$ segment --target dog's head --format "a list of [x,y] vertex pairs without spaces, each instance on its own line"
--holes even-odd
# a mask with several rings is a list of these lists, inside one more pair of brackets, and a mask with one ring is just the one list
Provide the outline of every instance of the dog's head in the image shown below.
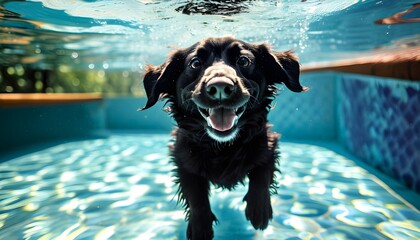
[[145,73],[144,84],[148,100],[144,109],[151,107],[161,98],[169,98],[175,110],[198,121],[210,137],[219,142],[227,142],[235,139],[240,129],[243,116],[247,114],[256,114],[253,109],[268,108],[259,104],[274,96],[273,86],[282,83],[290,90],[296,92],[305,91],[307,88],[301,86],[299,82],[299,64],[295,56],[290,52],[273,52],[268,44],[249,44],[231,37],[222,38],[208,38],[201,41],[188,48],[175,51],[171,54],[166,62],[159,66],[148,66]]

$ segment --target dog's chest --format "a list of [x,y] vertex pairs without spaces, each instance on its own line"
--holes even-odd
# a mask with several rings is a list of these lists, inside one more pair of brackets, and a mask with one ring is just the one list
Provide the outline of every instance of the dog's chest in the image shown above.
[[184,144],[176,146],[173,152],[173,156],[177,167],[181,167],[192,173],[202,176],[219,186],[230,189],[243,181],[250,169],[255,166],[254,156],[256,150],[242,145],[236,146],[221,147],[201,146],[192,144],[188,147]]

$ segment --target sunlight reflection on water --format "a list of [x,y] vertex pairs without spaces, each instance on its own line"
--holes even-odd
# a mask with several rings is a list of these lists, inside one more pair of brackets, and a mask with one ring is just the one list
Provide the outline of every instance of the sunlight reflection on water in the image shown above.
[[[176,203],[176,189],[171,172],[173,168],[166,145],[170,139],[165,135],[115,135],[109,138],[66,143],[0,163],[0,239],[180,239],[184,239],[185,224],[183,211]],[[231,192],[214,189],[211,200],[214,211],[221,223],[215,227],[215,239],[364,239],[411,239],[420,238],[419,222],[420,216],[417,211],[411,209],[377,183],[374,177],[348,159],[330,150],[312,145],[289,143],[281,143],[281,166],[282,174],[279,178],[278,194],[272,197],[274,217],[269,228],[263,232],[256,232],[246,220],[243,212],[245,205],[242,200],[247,188],[242,186]]]
[[0,44],[5,49],[0,52],[0,61],[8,65],[23,64],[35,65],[39,68],[61,67],[63,71],[72,67],[84,69],[123,69],[135,71],[142,70],[146,63],[160,63],[170,48],[188,46],[205,37],[212,36],[234,35],[239,38],[248,41],[267,41],[279,50],[293,49],[299,54],[302,63],[314,63],[370,55],[372,51],[383,49],[404,48],[410,45],[418,45],[418,32],[414,31],[416,25],[403,24],[383,25],[373,24],[376,20],[404,11],[417,2],[413,0],[399,1],[378,1],[374,0],[354,1],[317,0],[311,1],[270,1],[266,0],[254,1],[242,1],[233,5],[245,5],[246,10],[229,16],[223,15],[183,14],[176,10],[189,2],[200,3],[205,1],[132,1],[102,0],[89,1],[81,0],[38,0],[12,1],[0,1]]

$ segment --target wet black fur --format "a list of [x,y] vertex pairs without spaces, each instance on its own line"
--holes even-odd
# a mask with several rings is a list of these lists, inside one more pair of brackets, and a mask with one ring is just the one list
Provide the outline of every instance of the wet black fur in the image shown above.
[[[177,123],[177,128],[173,131],[174,142],[171,148],[171,154],[176,167],[175,173],[177,178],[179,201],[185,208],[188,222],[187,239],[213,239],[212,223],[218,221],[212,212],[208,198],[210,193],[210,184],[230,190],[239,184],[243,184],[246,177],[249,177],[249,188],[244,200],[248,203],[245,212],[247,218],[256,229],[265,229],[272,216],[272,209],[270,201],[270,194],[274,193],[276,188],[274,175],[277,170],[278,153],[277,146],[279,135],[271,131],[267,119],[267,115],[269,111],[277,89],[274,84],[283,83],[291,90],[297,92],[306,90],[299,84],[299,65],[295,57],[289,52],[273,52],[267,44],[251,44],[243,42],[231,37],[224,38],[208,38],[186,49],[181,49],[172,53],[166,62],[157,67],[149,66],[145,73],[144,84],[148,99],[145,109],[154,105],[159,99],[164,98],[168,101],[168,110]],[[206,133],[205,128],[207,124],[198,112],[196,107],[188,96],[182,96],[181,89],[194,87],[201,76],[184,73],[189,64],[186,58],[200,48],[215,52],[222,52],[234,43],[238,43],[255,55],[255,68],[251,71],[245,72],[236,68],[238,74],[244,82],[251,81],[258,85],[258,89],[249,89],[253,93],[247,105],[245,112],[238,122],[239,132],[238,136],[234,141],[221,143],[214,140]]]

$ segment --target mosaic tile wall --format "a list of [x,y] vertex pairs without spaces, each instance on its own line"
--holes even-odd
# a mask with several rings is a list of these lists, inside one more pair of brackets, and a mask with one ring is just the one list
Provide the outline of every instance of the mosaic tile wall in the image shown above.
[[342,75],[337,77],[338,93],[339,135],[341,142],[355,154],[367,163],[400,181],[420,193],[420,82],[408,82],[400,80],[387,79],[354,75]]

